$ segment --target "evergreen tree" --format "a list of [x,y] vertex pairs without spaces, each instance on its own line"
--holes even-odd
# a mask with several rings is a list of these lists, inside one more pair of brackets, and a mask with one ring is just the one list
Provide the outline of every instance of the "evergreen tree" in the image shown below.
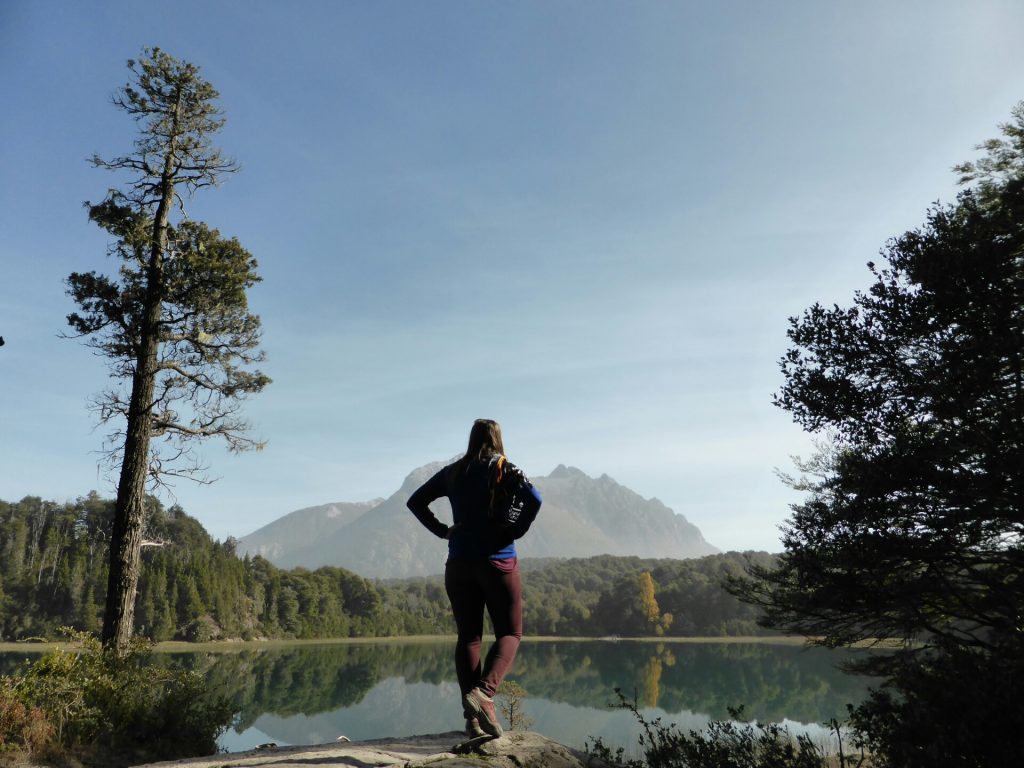
[[810,432],[830,431],[832,439],[798,483],[807,493],[784,528],[784,552],[776,569],[754,568],[751,579],[733,585],[737,593],[765,609],[768,625],[814,637],[830,647],[889,637],[903,641],[902,653],[875,657],[873,668],[885,670],[888,683],[854,714],[880,766],[931,767],[1010,765],[1024,748],[1024,712],[1018,700],[1024,681],[1024,249],[1024,103],[1013,112],[1017,123],[1003,127],[1005,138],[982,145],[988,156],[957,169],[978,187],[961,192],[955,204],[933,207],[924,226],[892,240],[883,252],[885,266],[868,265],[874,280],[867,292],[855,294],[852,307],[812,307],[791,322],[789,337],[793,344],[781,363],[786,381],[776,401]]
[[957,204],[933,209],[924,228],[898,237],[886,248],[887,267],[870,266],[875,281],[867,293],[856,294],[853,307],[828,309],[816,305],[791,323],[792,348],[782,363],[787,380],[777,401],[809,430],[834,429],[836,444],[814,464],[821,478],[806,482],[809,498],[797,506],[784,531],[785,552],[778,570],[755,569],[755,580],[744,585],[741,594],[766,608],[770,624],[839,646],[880,637],[904,638],[909,650],[946,643],[991,652],[1007,641],[1020,642],[1024,570],[1024,306],[1024,184],[1007,185],[997,203],[982,204],[970,190],[960,194]]
[[[69,275],[69,292],[81,310],[67,317],[72,330],[108,359],[112,374],[123,386],[99,394],[94,403],[100,422],[116,424],[107,446],[109,459],[119,470],[103,631],[103,644],[122,651],[130,637],[138,578],[147,481],[158,482],[163,475],[203,476],[191,448],[195,439],[220,436],[235,451],[261,446],[246,434],[248,425],[238,415],[240,400],[263,389],[269,378],[248,368],[259,361],[260,320],[248,311],[245,291],[258,281],[253,257],[234,239],[226,239],[206,225],[183,217],[183,196],[213,185],[237,168],[210,143],[224,122],[213,102],[219,95],[192,64],[180,61],[155,48],[128,64],[133,79],[117,93],[113,102],[137,122],[140,130],[132,153],[111,159],[93,158],[98,167],[129,174],[128,183],[97,204],[88,204],[89,218],[113,237],[109,252],[120,261],[117,279],[91,272]],[[176,207],[182,215],[176,222],[172,216]]]

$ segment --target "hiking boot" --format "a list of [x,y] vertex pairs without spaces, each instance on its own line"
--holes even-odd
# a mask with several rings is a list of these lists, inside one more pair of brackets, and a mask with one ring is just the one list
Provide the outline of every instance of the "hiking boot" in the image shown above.
[[472,739],[486,737],[487,735],[479,725],[479,721],[477,717],[468,717],[466,720],[466,726],[465,731],[468,737]]
[[493,699],[487,696],[478,688],[474,688],[464,696],[464,703],[465,709],[477,718],[479,727],[487,734],[495,738],[499,737],[503,734],[503,729],[498,721],[494,705]]

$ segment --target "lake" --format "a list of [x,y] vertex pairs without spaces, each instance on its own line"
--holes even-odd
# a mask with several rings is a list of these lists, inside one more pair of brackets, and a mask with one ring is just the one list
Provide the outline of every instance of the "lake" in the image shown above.
[[[836,666],[853,653],[774,642],[574,641],[525,640],[509,677],[527,691],[523,713],[533,720],[531,729],[577,749],[596,737],[635,756],[639,725],[630,712],[613,707],[619,687],[648,719],[660,717],[687,730],[705,727],[709,719],[729,719],[729,707],[744,706],[744,719],[779,722],[824,742],[829,738],[822,722],[846,717],[846,705],[864,700],[871,680],[842,673]],[[453,640],[395,640],[385,641],[261,646],[249,644],[218,651],[168,651],[157,654],[168,663],[199,671],[209,680],[214,690],[234,700],[240,712],[237,724],[219,742],[227,751],[242,751],[271,740],[279,745],[326,743],[342,735],[357,740],[461,730],[464,724],[452,659]],[[0,672],[9,673],[34,653],[0,652]]]
[[[571,746],[580,747],[595,737],[634,753],[639,726],[630,713],[609,706],[615,699],[614,688],[621,688],[649,718],[660,717],[685,729],[703,727],[709,719],[729,719],[728,708],[743,705],[745,719],[780,722],[824,740],[828,733],[820,724],[830,718],[845,718],[847,705],[864,699],[869,681],[842,673],[835,665],[849,654],[777,643],[708,643],[617,641],[525,641],[510,677],[528,692],[523,713],[534,721],[531,729]],[[461,730],[463,724],[459,693],[451,661],[452,641],[409,642],[398,639],[386,642],[292,646],[210,653],[168,653],[169,662],[201,671],[218,691],[232,698],[240,708],[238,725],[223,736],[220,744],[230,751],[240,751],[271,740],[279,745],[325,743],[344,735],[354,740]]]

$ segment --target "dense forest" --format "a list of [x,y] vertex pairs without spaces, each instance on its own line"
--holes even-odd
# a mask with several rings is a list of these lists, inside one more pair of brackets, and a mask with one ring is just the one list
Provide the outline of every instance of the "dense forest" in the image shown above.
[[[167,508],[151,497],[147,501],[142,570],[135,613],[136,633],[152,639],[200,641],[223,638],[312,638],[454,633],[442,577],[372,582],[340,567],[282,570],[261,558],[237,558],[233,540],[218,542],[178,506]],[[764,632],[756,626],[757,610],[732,598],[721,587],[723,575],[739,573],[749,562],[770,566],[772,555],[727,553],[693,560],[653,560],[606,556],[581,559],[524,561],[524,623],[529,634],[564,636],[637,636],[750,635]],[[101,623],[113,502],[92,493],[73,502],[56,503],[29,496],[16,503],[0,502],[0,640],[51,638],[64,626],[97,633]]]
[[[737,636],[773,634],[757,625],[759,610],[733,598],[721,586],[726,575],[739,575],[750,562],[769,567],[775,556],[764,553],[727,553],[688,560],[650,559],[604,555],[586,558],[522,560],[524,599],[524,625],[530,634],[569,637],[620,636],[636,637]],[[446,632],[449,610],[441,576],[386,582],[383,586],[397,591],[405,611]]]

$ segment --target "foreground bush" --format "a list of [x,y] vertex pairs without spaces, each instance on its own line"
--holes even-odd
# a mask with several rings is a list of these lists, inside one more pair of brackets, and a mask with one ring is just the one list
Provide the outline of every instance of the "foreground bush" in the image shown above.
[[[80,649],[53,651],[28,666],[22,675],[3,679],[1,688],[11,711],[12,745],[20,738],[24,751],[39,752],[51,745],[90,764],[111,766],[173,758],[207,755],[217,751],[216,739],[233,720],[234,708],[225,698],[211,696],[201,675],[154,664],[149,647],[136,643],[120,658],[104,651],[96,640],[79,636]],[[26,715],[17,710],[17,703],[26,708]],[[28,724],[17,727],[19,720]]]
[[4,763],[4,758],[13,754],[39,758],[46,757],[55,746],[54,729],[43,711],[37,707],[26,705],[17,694],[10,679],[2,679],[0,683],[0,765]]
[[[597,757],[623,768],[836,768],[856,768],[865,762],[863,754],[849,760],[845,755],[830,756],[806,735],[791,735],[787,728],[776,724],[743,724],[725,721],[712,721],[704,732],[692,730],[684,733],[673,724],[665,725],[659,718],[649,722],[639,711],[636,703],[628,700],[616,689],[620,707],[631,711],[643,728],[638,742],[643,754],[643,759],[625,759],[622,747],[613,752],[598,739],[595,744],[588,746],[588,751]],[[737,720],[742,720],[742,710],[730,709],[730,715]],[[840,736],[837,723],[832,725]]]
[[1024,754],[1024,705],[1020,702],[1024,689],[1024,640],[997,646],[989,653],[954,647],[923,655],[917,663],[904,665],[896,669],[884,687],[873,691],[869,699],[853,710],[852,722],[869,749],[875,754],[877,768],[984,768],[1019,765]]

